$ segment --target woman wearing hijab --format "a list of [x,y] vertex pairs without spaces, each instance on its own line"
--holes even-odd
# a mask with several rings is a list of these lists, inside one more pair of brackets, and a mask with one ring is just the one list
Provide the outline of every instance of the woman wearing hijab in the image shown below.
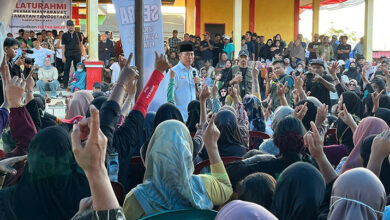
[[390,125],[390,109],[384,108],[379,108],[375,113],[375,117],[381,118],[383,120],[388,124],[389,127]]
[[280,153],[277,158],[273,157],[261,158],[263,157],[249,158],[241,161],[237,161],[227,164],[227,170],[230,179],[233,185],[236,184],[247,176],[253,173],[260,172],[266,173],[278,180],[280,173],[290,165],[296,162],[303,161],[316,165],[313,159],[305,151],[303,137],[306,131],[300,120],[292,116],[287,116],[278,123],[273,136],[273,141],[276,147],[279,149]]
[[82,91],[78,91],[74,93],[73,97],[70,101],[69,105],[66,119],[71,119],[77,116],[85,116],[90,104],[94,98],[90,92],[84,90]]
[[324,198],[325,192],[325,182],[319,171],[313,166],[307,163],[299,162],[291,165],[282,172],[277,183],[271,209],[272,213],[280,220],[310,220],[317,219],[320,207]]
[[376,175],[367,169],[363,168],[356,168],[344,173],[338,177],[333,186],[331,198],[331,204],[328,216],[329,220],[347,219],[360,220],[377,220],[381,219],[386,203],[386,195],[384,187]]
[[196,126],[199,122],[200,118],[200,103],[198,100],[194,100],[190,102],[187,109],[188,113],[188,118],[186,124],[190,132],[191,133],[195,133],[197,130]]
[[383,131],[387,130],[390,128],[389,127],[386,123],[386,122],[381,119],[374,117],[367,117],[362,120],[357,127],[354,133],[353,134],[353,142],[355,146],[352,150],[344,164],[342,166],[340,172],[342,173],[346,171],[347,170],[357,167],[361,167],[362,165],[360,158],[360,149],[362,145],[364,138],[370,135],[379,134]]
[[227,91],[228,91],[227,87],[222,87],[219,91],[219,101],[222,106],[226,105],[225,104],[226,99],[227,95]]
[[[371,153],[372,146],[374,138],[378,135],[368,135],[364,140],[362,144],[362,146],[360,150],[360,156],[362,160],[363,166],[363,167],[367,167]],[[386,192],[386,194],[390,194],[390,175],[388,175],[390,171],[390,164],[389,160],[385,159],[382,164],[380,173],[379,178],[383,184],[385,188]]]
[[271,50],[270,51],[273,41],[272,43],[272,39],[268,39],[266,44],[260,49],[260,58],[265,60],[265,61],[269,60],[267,61],[272,61],[272,57]]
[[[218,140],[218,147],[219,153],[222,157],[231,156],[242,157],[246,153],[246,149],[244,140],[242,139],[238,125],[237,117],[231,111],[223,110],[218,112],[216,116],[215,123],[220,132],[220,136]],[[208,159],[207,156],[202,159]]]
[[357,71],[356,62],[351,62],[349,67],[347,71],[344,72],[344,76],[345,74],[349,79],[353,79],[357,81],[359,86],[360,85],[362,84],[361,74]]
[[0,219],[70,219],[78,210],[80,200],[85,197],[90,196],[90,192],[88,182],[83,172],[76,162],[73,156],[70,137],[65,130],[57,126],[53,126],[41,130],[34,137],[30,144],[27,158],[27,162],[21,180],[16,186],[0,191]]
[[74,92],[80,90],[85,90],[86,88],[86,73],[84,64],[81,62],[77,64],[77,69],[74,73],[72,79],[73,77],[73,81],[71,83],[71,92]]
[[239,200],[235,200],[230,202],[221,209],[215,219],[216,220],[238,220],[236,219],[243,220],[277,220],[277,218],[265,208],[257,204],[249,202]]
[[261,103],[259,99],[256,96],[252,95],[246,95],[243,100],[243,104],[247,113],[249,122],[249,130],[252,131],[259,131],[263,132],[265,131],[265,127],[264,116],[261,107]]
[[221,74],[221,82],[223,83],[222,87],[226,87],[226,88],[230,86],[229,82],[233,79],[232,66],[232,62],[231,60],[227,60],[224,69],[222,69]]
[[306,130],[310,130],[311,126],[310,127],[310,122],[312,121],[314,122],[316,118],[317,112],[317,108],[313,102],[309,100],[303,100],[299,102],[298,102],[296,106],[305,105],[303,104],[307,103],[307,111],[305,115],[302,120],[302,122]]
[[127,194],[123,207],[126,219],[131,220],[163,211],[187,208],[204,209],[211,209],[216,205],[221,205],[229,199],[232,193],[231,185],[222,162],[218,153],[217,146],[218,135],[211,131],[211,127],[216,130],[214,123],[215,115],[206,130],[203,136],[207,150],[209,154],[211,166],[211,175],[193,175],[194,167],[192,160],[193,146],[191,137],[187,128],[183,123],[176,120],[169,120],[162,123],[158,126],[150,140],[145,160],[145,168],[144,183],[140,184]]
[[[361,119],[363,118],[364,112],[364,106],[361,100],[356,93],[348,91],[347,92],[343,92],[339,99],[338,104],[338,109],[339,113],[343,108],[344,103],[346,107],[348,112],[353,116],[355,121],[357,122]],[[347,147],[347,152],[351,152],[355,145],[354,146],[353,138],[353,134],[351,128],[347,125],[339,118],[338,119],[336,123],[337,129],[337,139],[339,143]]]

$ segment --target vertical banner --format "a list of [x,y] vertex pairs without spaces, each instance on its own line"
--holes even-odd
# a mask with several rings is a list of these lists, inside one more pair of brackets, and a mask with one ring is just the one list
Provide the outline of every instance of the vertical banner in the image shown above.
[[66,21],[71,19],[71,0],[18,0],[15,8],[13,12],[11,20],[9,24],[9,32],[13,33],[14,36],[17,36],[18,30],[21,29],[28,31],[32,30],[39,33],[43,29],[47,29],[51,30],[53,29],[66,31]]
[[[154,69],[155,56],[154,51],[157,51],[159,54],[164,53],[163,30],[161,8],[161,0],[145,0],[144,3],[144,79],[144,86],[149,79]],[[115,5],[116,15],[120,33],[123,49],[126,57],[128,57],[131,51],[134,53],[135,35],[135,0],[112,0],[113,4]],[[157,111],[159,106],[167,101],[167,93],[166,95],[168,80],[167,74],[161,83],[151,104],[148,110],[151,111]],[[132,61],[132,65],[134,65],[134,58]]]

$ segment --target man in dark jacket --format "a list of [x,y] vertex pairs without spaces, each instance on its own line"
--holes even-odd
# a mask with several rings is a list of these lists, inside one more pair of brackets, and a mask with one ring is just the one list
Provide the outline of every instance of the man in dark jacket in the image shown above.
[[100,61],[104,61],[104,65],[107,66],[110,59],[114,52],[113,42],[107,37],[107,33],[101,35],[101,40],[99,43],[99,59]]

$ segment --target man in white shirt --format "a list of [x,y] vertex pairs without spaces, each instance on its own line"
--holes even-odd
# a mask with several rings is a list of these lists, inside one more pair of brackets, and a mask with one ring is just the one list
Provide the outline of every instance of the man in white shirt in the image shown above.
[[112,85],[114,82],[115,84],[118,79],[121,69],[119,64],[116,60],[116,58],[111,58],[109,61],[109,68],[105,68],[104,70],[108,73],[111,73],[111,81]]
[[55,53],[55,51],[50,50],[46,48],[44,48],[40,46],[40,42],[36,39],[34,39],[33,42],[34,48],[32,49],[33,53],[34,54],[29,55],[30,58],[34,58],[35,60],[35,64],[41,67],[44,65],[44,59],[50,55],[56,54]]

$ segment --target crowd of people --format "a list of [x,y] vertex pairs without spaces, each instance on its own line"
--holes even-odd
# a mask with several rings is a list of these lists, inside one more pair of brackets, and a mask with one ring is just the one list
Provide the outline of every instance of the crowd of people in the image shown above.
[[[200,210],[216,210],[215,219],[279,219],[283,220],[342,219],[390,219],[389,195],[390,191],[390,78],[387,58],[383,57],[376,64],[366,61],[363,55],[362,41],[352,50],[345,36],[313,36],[313,41],[306,45],[301,35],[287,45],[280,34],[266,41],[264,37],[248,31],[242,38],[239,55],[234,54],[233,39],[227,35],[204,33],[203,39],[186,33],[181,41],[176,30],[167,42],[165,54],[155,54],[155,69],[137,98],[138,69],[131,66],[132,54],[125,60],[120,41],[113,43],[109,32],[100,36],[99,57],[106,65],[102,70],[104,76],[111,79],[108,93],[102,92],[102,83],[94,83],[93,93],[85,90],[86,73],[83,61],[88,52],[83,35],[75,31],[73,21],[67,21],[68,31],[58,35],[53,31],[43,31],[35,37],[32,32],[20,31],[18,38],[4,38],[4,59],[0,67],[3,97],[0,116],[4,154],[0,164],[2,188],[0,192],[0,219],[137,219],[168,211],[185,209]],[[53,98],[61,85],[75,93],[67,99],[67,114],[64,119],[45,112],[46,89],[50,90]],[[161,105],[156,112],[148,112],[148,107],[164,77],[170,78],[166,93],[167,103]],[[112,187],[113,183],[121,185],[126,196],[123,200],[116,196]],[[209,167],[202,169],[201,174],[195,173],[195,166],[209,160]],[[141,167],[135,168],[131,162],[134,157],[142,160]],[[39,67],[37,74],[31,63],[31,57]],[[69,79],[71,62],[75,70]],[[226,164],[225,159],[233,157],[235,161]],[[36,86],[41,94],[33,94]],[[261,138],[252,134],[263,134]]]

